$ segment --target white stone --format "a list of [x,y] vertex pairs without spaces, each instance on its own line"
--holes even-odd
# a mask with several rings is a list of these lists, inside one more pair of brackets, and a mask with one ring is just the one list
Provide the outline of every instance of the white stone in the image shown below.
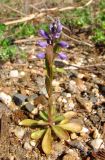
[[24,77],[26,75],[24,71],[21,71],[20,74],[21,77]]
[[0,100],[4,102],[5,104],[10,105],[11,104],[12,100],[11,96],[8,95],[3,92],[0,92]]
[[66,97],[69,98],[71,98],[71,94],[69,93],[67,93]]
[[19,73],[18,70],[14,70],[10,71],[10,77],[14,78],[18,78],[19,77]]
[[67,101],[64,97],[62,100],[63,103],[67,103]]
[[15,136],[19,138],[20,139],[22,139],[25,133],[25,129],[20,127],[16,127],[16,129],[14,131]]
[[93,137],[94,139],[102,137],[101,136],[101,135],[97,129],[96,128],[93,134]]
[[31,140],[30,143],[33,148],[34,146],[35,148],[36,144],[35,140]]
[[92,146],[95,152],[96,151],[100,148],[100,149],[104,148],[103,140],[99,138],[92,140],[91,143]]
[[88,128],[84,127],[83,127],[81,131],[81,133],[88,133],[89,132]]
[[32,146],[28,143],[30,142],[25,142],[24,145],[24,149],[32,151],[30,150],[32,150]]
[[52,82],[52,86],[59,86],[59,81],[53,80]]

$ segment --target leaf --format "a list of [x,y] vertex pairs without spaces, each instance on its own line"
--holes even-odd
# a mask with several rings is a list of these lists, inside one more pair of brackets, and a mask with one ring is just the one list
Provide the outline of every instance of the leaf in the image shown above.
[[42,141],[42,148],[45,154],[50,154],[52,149],[52,142],[51,129],[49,127],[46,132]]
[[78,115],[76,114],[78,113],[71,111],[69,111],[63,114],[63,115],[66,119],[70,119]]
[[43,120],[48,121],[48,116],[46,112],[44,111],[40,111],[39,114],[42,119],[43,117]]
[[67,118],[63,119],[59,124],[64,124],[69,123],[69,119],[65,119]]
[[82,125],[78,123],[74,122],[70,122],[72,123],[60,124],[59,126],[64,129],[72,132],[76,132],[77,133],[81,131],[82,127]]
[[41,130],[34,131],[31,135],[31,138],[37,141],[38,140],[42,137],[45,131],[45,129],[43,129]]
[[29,127],[37,125],[37,123],[38,121],[31,119],[26,119],[21,121],[20,120],[19,125],[24,126],[28,126]]
[[20,123],[18,124],[22,126],[33,127],[37,125],[47,125],[48,123],[42,120],[38,120],[38,121],[31,119],[24,119],[26,120],[21,120],[23,121],[19,122]]
[[60,139],[67,140],[69,139],[69,135],[68,132],[61,128],[62,127],[56,126],[52,126],[52,128],[55,133]]
[[63,120],[64,118],[64,116],[60,115],[56,115],[55,117],[54,115],[53,121],[55,122],[59,122]]
[[49,125],[47,124],[49,123],[43,120],[39,120],[38,122],[37,120],[37,125],[43,125],[41,126],[45,125]]

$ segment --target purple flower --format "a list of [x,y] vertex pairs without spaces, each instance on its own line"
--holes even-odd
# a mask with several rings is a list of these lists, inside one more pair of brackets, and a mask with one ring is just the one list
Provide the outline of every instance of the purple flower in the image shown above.
[[60,41],[58,44],[63,48],[68,48],[69,47],[68,43],[64,41]]
[[59,20],[57,19],[51,24],[50,24],[49,28],[52,34],[55,33],[60,33],[62,30],[62,26]]
[[59,20],[58,21],[57,28],[57,32],[60,33],[61,32],[63,27],[62,26]]
[[67,60],[67,55],[65,53],[61,52],[58,54],[58,57],[63,60]]
[[46,41],[40,41],[40,39],[37,43],[40,47],[45,48],[49,45],[48,44]]
[[43,30],[39,30],[39,33],[43,38],[48,39],[49,38],[48,33]]
[[45,53],[43,52],[39,53],[35,56],[40,59],[44,59],[45,57]]
[[53,37],[57,39],[60,38],[61,34],[59,33],[55,33]]

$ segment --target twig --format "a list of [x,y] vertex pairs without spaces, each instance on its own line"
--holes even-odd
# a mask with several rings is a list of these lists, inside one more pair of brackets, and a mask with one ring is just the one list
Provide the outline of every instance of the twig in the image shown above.
[[26,14],[22,13],[22,12],[15,9],[3,3],[0,3],[0,5],[8,9],[12,10],[12,11],[17,13],[23,16],[26,16]]
[[[74,67],[76,69],[81,69],[79,70],[83,69],[81,70],[86,70],[90,71],[90,69],[98,67],[105,67],[105,64],[97,64],[84,66],[78,66],[74,65],[70,64],[72,65],[67,65],[67,67],[65,67],[65,70],[68,70],[72,68],[70,67]],[[96,70],[96,72],[97,72],[97,71]]]
[[5,22],[4,24],[6,25],[10,25],[24,22],[34,19],[39,18],[45,15],[45,13],[36,14],[38,13],[34,14],[31,14],[26,17],[24,17],[20,19],[12,21]]

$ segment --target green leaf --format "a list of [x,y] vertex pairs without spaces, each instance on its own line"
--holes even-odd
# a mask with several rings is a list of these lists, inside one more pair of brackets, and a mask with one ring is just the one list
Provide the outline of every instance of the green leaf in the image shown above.
[[64,118],[65,117],[61,115],[57,115],[53,117],[53,121],[55,122],[59,122],[63,120]]
[[70,122],[72,123],[60,124],[59,125],[60,127],[64,129],[69,131],[78,133],[79,132],[82,130],[82,125],[78,123],[74,122]]
[[42,148],[45,154],[50,154],[52,149],[52,142],[51,129],[49,127],[46,132],[42,141]]
[[33,126],[37,125],[38,121],[31,119],[26,119],[22,120],[20,123],[19,121],[19,125],[24,126],[32,127]]
[[45,129],[43,129],[41,130],[34,131],[31,135],[31,138],[37,141],[38,140],[42,137],[45,131]]
[[49,125],[47,124],[49,123],[43,120],[39,120],[38,122],[37,120],[37,125],[43,125],[41,126],[45,125]]
[[46,112],[44,111],[40,111],[39,114],[42,119],[46,121],[48,121],[48,116]]
[[52,126],[52,128],[55,133],[60,139],[67,140],[69,139],[69,135],[68,132],[61,128],[62,127],[56,126]]
[[64,124],[69,123],[69,119],[66,119],[66,118],[59,123],[60,124]]

